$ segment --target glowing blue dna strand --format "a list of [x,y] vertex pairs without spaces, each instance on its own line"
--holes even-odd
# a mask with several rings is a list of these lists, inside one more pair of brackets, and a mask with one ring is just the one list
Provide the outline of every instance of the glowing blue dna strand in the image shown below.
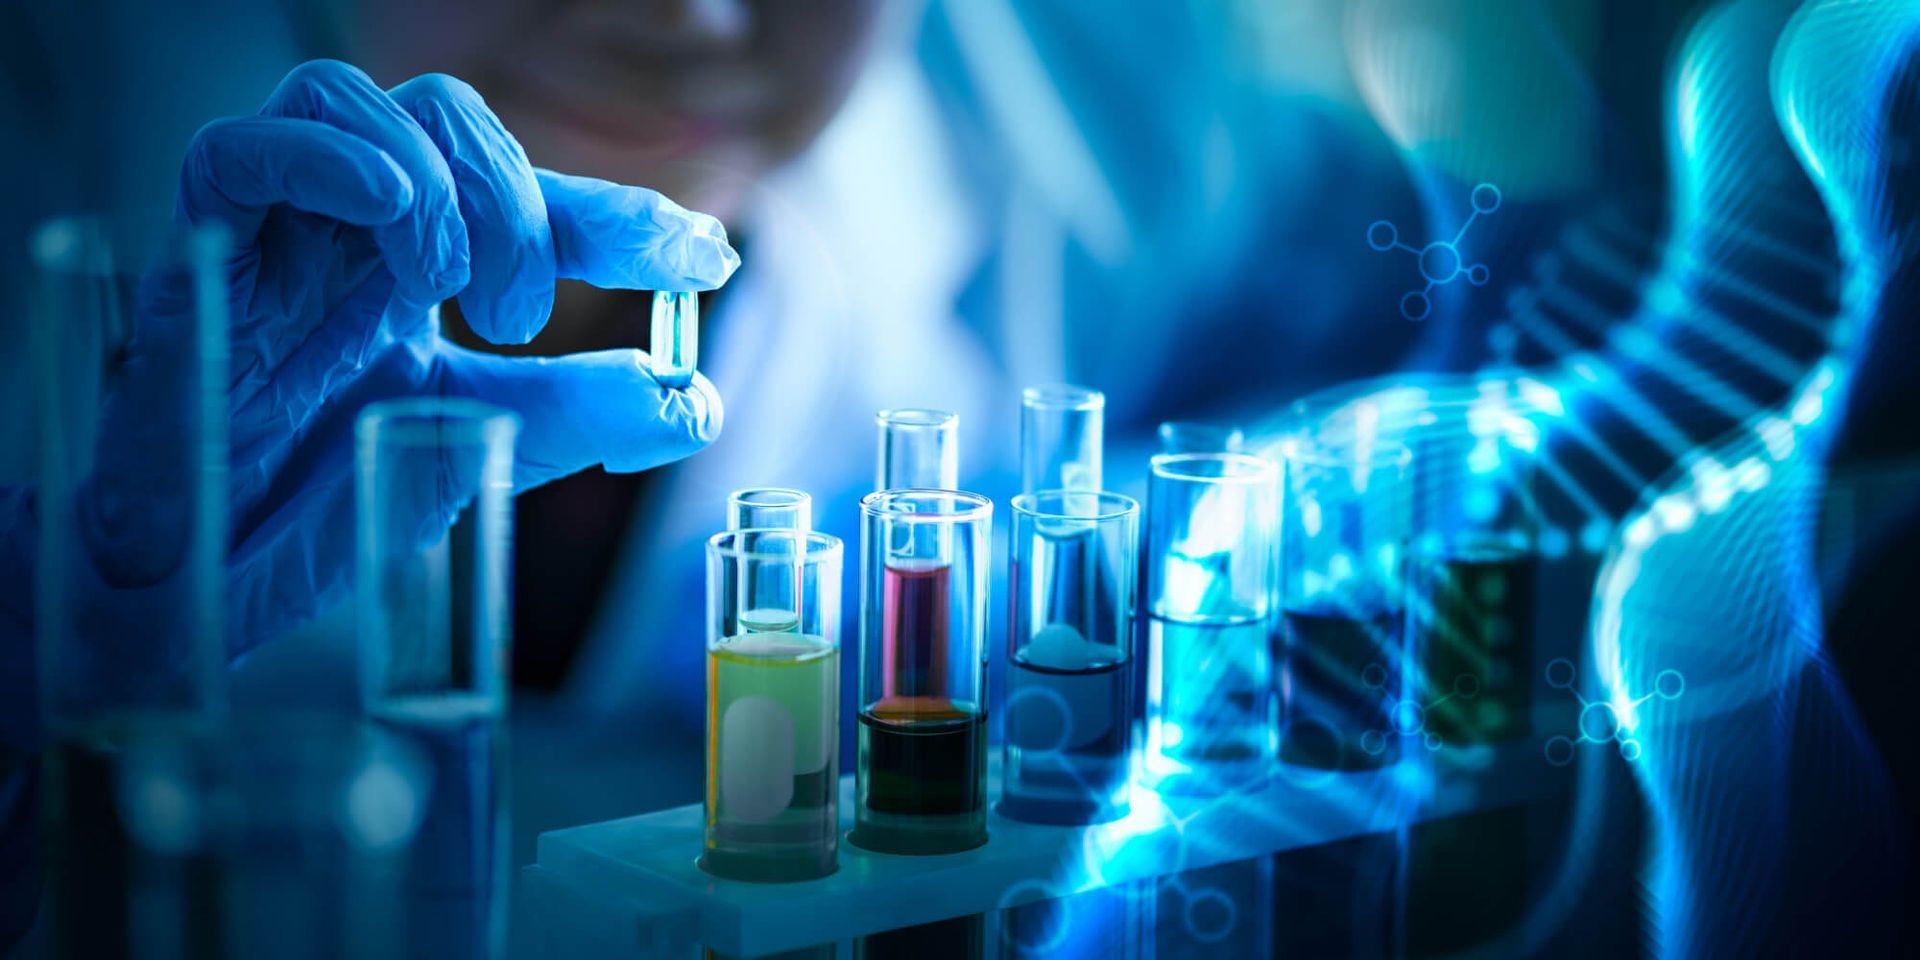
[[1490,275],[1489,268],[1483,263],[1466,264],[1458,246],[1479,216],[1495,212],[1501,205],[1501,192],[1491,183],[1480,183],[1470,192],[1470,214],[1451,240],[1432,241],[1418,249],[1401,241],[1397,228],[1391,221],[1379,220],[1369,225],[1366,235],[1369,246],[1377,252],[1401,250],[1415,257],[1425,285],[1421,290],[1405,293],[1399,303],[1399,309],[1405,319],[1416,322],[1426,319],[1432,311],[1431,291],[1436,287],[1463,277],[1474,286],[1486,285]]

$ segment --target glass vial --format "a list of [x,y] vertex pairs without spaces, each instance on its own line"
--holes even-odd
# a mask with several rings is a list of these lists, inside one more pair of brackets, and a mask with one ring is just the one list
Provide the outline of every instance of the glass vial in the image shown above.
[[951,490],[958,488],[957,414],[946,411],[917,408],[881,410],[876,416],[879,433],[876,491],[914,488]]
[[798,530],[748,529],[718,534],[708,542],[707,719],[705,842],[699,866],[716,877],[765,882],[806,880],[828,875],[837,868],[841,541],[829,535]]
[[795,488],[744,488],[729,495],[727,509],[727,527],[728,531],[759,529],[812,530],[811,515],[812,497],[807,493]]
[[415,748],[429,761],[430,789],[409,873],[408,905],[411,953],[498,957],[504,952],[508,861],[505,774],[512,474],[517,417],[487,404],[457,398],[412,398],[368,405],[357,423],[359,665],[363,707],[378,727]]
[[1129,806],[1132,711],[1133,592],[1136,579],[1138,502],[1119,494],[1075,491],[1049,491],[1015,497],[1011,564],[1012,598],[1001,813],[1015,819],[1054,824],[1094,824],[1126,816]]
[[1268,632],[1275,559],[1277,468],[1270,460],[1243,454],[1164,454],[1153,457],[1148,492],[1149,556],[1146,560],[1149,624],[1147,773],[1172,788],[1202,791],[1251,783],[1265,775],[1274,751],[1274,732],[1269,715],[1271,665]]
[[860,710],[858,714],[857,821],[849,840],[867,849],[888,853],[935,854],[970,849],[986,842],[986,709],[985,634],[992,505],[988,498],[955,490],[880,491],[863,498]]
[[1282,446],[1285,471],[1281,585],[1283,668],[1278,687],[1283,711],[1282,759],[1289,763],[1323,769],[1365,769],[1393,762],[1403,738],[1424,738],[1425,703],[1406,683],[1407,652],[1406,583],[1407,537],[1410,526],[1409,450],[1370,431],[1324,425],[1315,432],[1289,439]]
[[699,294],[692,292],[656,291],[652,299],[650,354],[652,375],[662,386],[678,389],[690,386],[698,359]]
[[1074,385],[1058,384],[1026,388],[1022,395],[1021,437],[1022,493],[1033,493],[1045,490],[1100,490],[1102,485],[1102,441],[1105,398],[1100,391]]

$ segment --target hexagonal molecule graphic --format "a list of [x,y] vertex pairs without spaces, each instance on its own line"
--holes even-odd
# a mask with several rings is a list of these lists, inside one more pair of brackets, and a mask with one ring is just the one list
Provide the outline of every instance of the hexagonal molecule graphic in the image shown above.
[[1485,263],[1466,264],[1459,245],[1479,216],[1493,213],[1501,206],[1501,192],[1491,183],[1480,183],[1470,193],[1470,214],[1451,240],[1436,240],[1417,248],[1401,241],[1397,228],[1391,221],[1379,220],[1369,225],[1366,236],[1369,246],[1376,251],[1401,250],[1414,256],[1425,284],[1421,290],[1407,292],[1400,300],[1399,308],[1403,317],[1411,321],[1422,321],[1430,315],[1432,308],[1431,292],[1434,288],[1462,277],[1475,286],[1485,285],[1491,275]]
[[[1576,666],[1565,658],[1556,658],[1546,665],[1546,680],[1549,686],[1571,692],[1581,706],[1577,724],[1577,737],[1557,735],[1548,739],[1544,746],[1546,760],[1557,767],[1572,763],[1578,744],[1617,742],[1622,757],[1629,761],[1639,760],[1642,750],[1640,743],[1625,726],[1620,715],[1620,707],[1608,700],[1589,700],[1576,688]],[[1655,675],[1654,692],[1632,699],[1629,703],[1633,708],[1656,697],[1669,701],[1678,699],[1685,692],[1685,680],[1679,670],[1665,669]]]

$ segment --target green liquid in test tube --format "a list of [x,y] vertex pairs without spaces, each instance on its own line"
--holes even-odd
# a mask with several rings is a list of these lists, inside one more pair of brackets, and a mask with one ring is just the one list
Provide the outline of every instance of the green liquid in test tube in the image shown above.
[[658,291],[654,295],[651,314],[651,373],[662,386],[678,389],[690,386],[697,362],[698,348],[698,295],[692,292]]

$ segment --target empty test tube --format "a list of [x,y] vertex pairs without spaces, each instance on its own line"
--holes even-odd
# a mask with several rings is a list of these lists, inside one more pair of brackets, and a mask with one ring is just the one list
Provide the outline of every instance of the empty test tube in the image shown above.
[[1060,384],[1026,388],[1022,397],[1021,426],[1022,492],[1033,493],[1045,490],[1100,490],[1102,481],[1102,437],[1105,396],[1099,391],[1074,385]]
[[698,357],[698,295],[693,292],[657,291],[653,296],[651,318],[651,373],[661,385],[675,389],[684,388],[691,384]]
[[804,491],[787,488],[762,487],[737,490],[728,497],[727,530],[778,529],[805,531],[811,530],[811,496]]
[[876,490],[916,488],[956,489],[958,485],[957,414],[947,411],[919,408],[881,410],[876,416],[879,432]]

